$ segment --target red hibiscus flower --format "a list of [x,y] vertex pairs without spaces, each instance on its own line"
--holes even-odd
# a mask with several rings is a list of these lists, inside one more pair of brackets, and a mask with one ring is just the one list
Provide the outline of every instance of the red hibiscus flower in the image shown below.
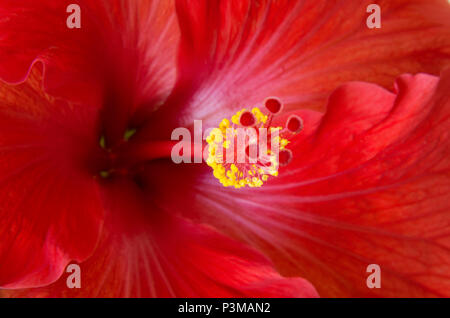
[[[81,29],[68,29],[66,23],[68,1],[24,1],[0,0],[0,171],[0,293],[5,296],[96,297],[134,296],[149,297],[243,297],[450,296],[450,220],[449,101],[450,71],[442,71],[450,62],[450,7],[445,0],[346,1],[161,1],[139,0],[78,1],[81,8]],[[285,104],[282,112],[274,119],[272,126],[284,125],[289,117],[300,116],[304,130],[289,139],[290,162],[259,188],[223,188],[206,164],[175,164],[170,160],[172,130],[177,127],[190,127],[195,119],[202,120],[205,128],[215,127],[244,107],[259,106],[269,96],[276,96]],[[83,282],[79,290],[66,287],[65,267],[72,261],[81,265]],[[382,29],[366,28],[367,5],[375,1],[382,9]],[[382,288],[367,288],[367,265],[378,264],[382,272]]]

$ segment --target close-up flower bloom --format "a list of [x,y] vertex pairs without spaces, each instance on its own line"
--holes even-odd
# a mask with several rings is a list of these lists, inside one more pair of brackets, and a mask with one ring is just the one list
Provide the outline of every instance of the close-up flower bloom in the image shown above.
[[[450,297],[450,3],[444,0],[43,0],[0,0],[0,297]],[[208,162],[174,163],[171,157],[174,143],[171,132],[182,126],[193,134],[197,119],[205,129],[258,125],[268,129],[281,127],[279,160],[252,166],[216,163],[210,134]],[[77,263],[81,270],[81,288],[67,288],[68,265]],[[381,8],[381,28],[367,27],[368,5],[375,3]],[[68,6],[74,2],[80,7],[80,27],[67,27]],[[381,286],[372,289],[367,283],[371,263],[381,270]]]

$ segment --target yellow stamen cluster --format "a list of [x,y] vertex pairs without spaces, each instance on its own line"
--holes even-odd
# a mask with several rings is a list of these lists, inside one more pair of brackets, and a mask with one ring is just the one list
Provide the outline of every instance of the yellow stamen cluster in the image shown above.
[[[268,180],[269,176],[278,176],[278,170],[279,166],[278,157],[268,148],[265,165],[258,163],[248,163],[226,162],[224,154],[229,147],[231,142],[235,142],[236,128],[242,128],[239,121],[241,115],[248,110],[244,109],[232,116],[231,122],[227,119],[223,119],[218,128],[214,128],[206,140],[209,147],[209,153],[207,163],[213,170],[214,176],[226,187],[234,186],[236,188],[241,188],[246,186],[253,187],[261,187],[264,182]],[[255,128],[269,128],[265,126],[269,116],[262,113],[259,108],[254,108],[250,111],[254,116],[256,120]],[[284,149],[289,141],[278,136],[273,139],[272,143],[277,143],[280,150]],[[276,130],[280,130],[282,127],[270,127],[272,133]]]
[[[257,125],[259,123],[265,124],[267,122],[268,118],[268,116],[263,114],[259,108],[255,107],[256,108],[253,108],[251,112],[255,117],[257,121]],[[247,111],[245,108],[240,111],[239,111],[234,115],[232,117],[232,123],[238,126],[240,126],[240,122],[239,121],[240,117],[243,113]],[[226,119],[225,118],[222,122],[222,123],[225,121],[229,123],[230,122]]]

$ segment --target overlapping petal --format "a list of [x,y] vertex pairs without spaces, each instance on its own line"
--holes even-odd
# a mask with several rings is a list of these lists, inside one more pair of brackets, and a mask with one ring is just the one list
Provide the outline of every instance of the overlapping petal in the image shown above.
[[448,23],[450,7],[446,0],[415,0],[375,1],[381,7],[382,28],[378,29],[369,29],[366,24],[368,5],[374,1],[250,1],[177,1],[177,8],[182,36],[179,65],[180,74],[176,90],[161,117],[170,118],[170,114],[177,114],[179,124],[191,123],[192,118],[208,120],[211,125],[244,106],[252,107],[268,96],[276,95],[284,100],[288,109],[306,108],[323,110],[328,93],[344,82],[358,80],[376,83],[388,88],[396,77],[403,73],[425,72],[438,75],[442,67],[450,62],[450,30]]
[[81,9],[81,29],[69,29],[65,21],[70,14],[66,10],[71,1],[25,1],[1,0],[0,8],[0,78],[9,82],[20,82],[25,79],[31,64],[38,60],[45,64],[45,88],[48,93],[96,105],[105,108],[105,130],[111,143],[121,138],[135,111],[140,108],[139,119],[146,113],[161,104],[172,89],[176,73],[175,63],[179,37],[179,31],[173,2],[140,0],[136,1],[114,0],[110,1],[76,1]]
[[220,234],[210,227],[194,224],[163,210],[155,207],[147,193],[128,180],[118,180],[104,186],[105,205],[108,215],[101,241],[94,255],[87,261],[81,264],[81,289],[68,289],[64,275],[57,283],[40,289],[4,292],[8,296],[43,297],[220,297],[318,297],[315,289],[305,280],[298,278],[284,278],[274,271],[269,261],[258,253]]
[[94,107],[85,107],[57,100],[44,93],[41,85],[42,68],[35,66],[26,82],[17,86],[0,84],[0,286],[10,288],[36,287],[49,284],[58,278],[70,260],[84,261],[92,252],[97,243],[103,219],[101,201],[91,173],[89,150],[97,145],[97,130],[98,110]]
[[[356,82],[343,85],[330,96],[325,115],[304,109],[296,113],[303,118],[305,129],[290,146],[294,154],[294,160],[275,178],[259,190],[224,190],[213,177],[197,184],[199,202],[204,215],[197,211],[196,217],[204,221],[208,220],[223,230],[266,251],[284,274],[299,275],[310,280],[322,296],[375,296],[394,297],[448,296],[450,288],[450,239],[449,235],[450,143],[449,135],[450,121],[450,74],[447,70],[440,80],[434,76],[422,74],[400,76],[395,85],[395,94],[375,85]],[[369,289],[366,284],[368,264],[378,264],[381,268],[381,289]]]

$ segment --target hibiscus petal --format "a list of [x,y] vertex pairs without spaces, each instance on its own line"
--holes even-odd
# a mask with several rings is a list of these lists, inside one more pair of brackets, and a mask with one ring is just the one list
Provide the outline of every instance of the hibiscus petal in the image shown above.
[[[289,147],[294,152],[294,159],[279,175],[259,190],[231,190],[222,188],[212,176],[197,186],[198,207],[203,205],[201,220],[213,224],[221,230],[252,244],[265,251],[284,274],[299,275],[313,283],[321,296],[375,296],[394,297],[449,296],[450,288],[450,159],[450,97],[450,71],[446,71],[440,80],[432,75],[403,75],[397,81],[395,94],[375,85],[357,82],[343,85],[330,96],[325,115],[307,110],[296,111],[304,120],[304,129]],[[381,289],[369,289],[366,284],[368,264],[378,264],[381,269]]]
[[268,96],[278,96],[286,103],[286,109],[310,108],[322,110],[330,92],[344,82],[358,80],[377,83],[388,88],[394,79],[402,73],[424,72],[438,74],[444,65],[448,65],[450,61],[450,29],[448,25],[450,6],[446,0],[396,0],[377,1],[381,8],[382,29],[370,29],[366,26],[367,6],[375,1],[326,1],[204,1],[181,1],[177,2],[182,38],[180,54],[180,77],[170,105],[163,115],[178,113],[179,121],[191,123],[193,118],[208,120],[212,125],[240,108],[258,104]]
[[41,70],[36,66],[27,81],[17,86],[0,84],[0,278],[0,286],[10,288],[36,287],[46,285],[58,279],[67,264],[71,260],[83,261],[91,254],[98,240],[102,219],[101,201],[92,176],[88,174],[86,162],[88,154],[83,151],[91,146],[98,146],[98,142],[91,137],[96,135],[96,124],[97,112],[94,108],[83,107],[61,102],[45,94],[41,87]]
[[[69,3],[65,1],[43,1],[39,2],[28,0],[18,2],[11,0],[1,0],[0,5],[0,36],[1,40],[0,47],[0,77],[4,80],[11,83],[19,83],[25,81],[33,63],[38,59],[45,62],[47,74],[45,84],[47,91],[51,93],[59,93],[78,98],[80,93],[85,94],[91,99],[93,92],[99,91],[98,74],[99,67],[93,67],[98,62],[96,58],[99,48],[96,39],[97,34],[93,31],[92,22],[82,16],[83,28],[78,30],[71,30],[66,25],[66,18],[70,15],[65,11]],[[88,87],[95,88],[89,91]]]
[[81,29],[69,29],[66,25],[66,20],[70,13],[66,13],[66,8],[72,2],[46,0],[40,1],[26,0],[22,1],[0,0],[0,62],[0,78],[9,82],[21,82],[25,79],[31,64],[39,60],[45,63],[45,89],[50,94],[105,107],[105,129],[110,141],[122,138],[132,115],[137,108],[144,106],[144,112],[159,106],[172,89],[175,79],[175,65],[179,34],[173,1],[124,0],[80,1],[75,2],[81,7]]
[[270,262],[259,254],[243,245],[225,237],[209,227],[192,223],[157,208],[151,202],[147,193],[128,180],[117,180],[105,185],[104,198],[108,215],[99,247],[90,259],[80,265],[81,273],[81,289],[67,289],[65,278],[45,288],[13,292],[8,291],[3,294],[15,297],[45,296],[50,297],[233,297],[317,297],[317,293],[309,283],[299,278],[284,278],[274,271]]

